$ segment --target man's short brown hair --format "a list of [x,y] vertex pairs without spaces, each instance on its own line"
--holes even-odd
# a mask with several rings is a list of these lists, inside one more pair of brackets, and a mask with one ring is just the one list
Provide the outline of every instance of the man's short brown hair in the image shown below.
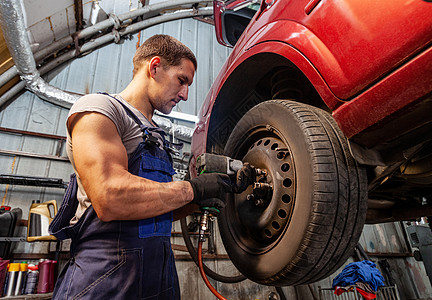
[[191,50],[186,46],[182,43],[176,39],[168,35],[158,34],[149,38],[137,49],[135,54],[133,58],[133,65],[134,67],[133,72],[134,76],[141,67],[143,62],[150,59],[155,56],[161,57],[165,63],[169,66],[178,66],[183,58],[189,59],[194,65],[195,69],[197,69],[197,61],[195,56]]

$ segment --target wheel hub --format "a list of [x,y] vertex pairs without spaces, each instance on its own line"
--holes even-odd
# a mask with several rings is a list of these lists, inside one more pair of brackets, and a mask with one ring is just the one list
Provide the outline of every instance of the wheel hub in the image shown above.
[[259,138],[251,143],[247,152],[243,157],[243,161],[248,162],[255,167],[267,170],[267,175],[259,178],[260,187],[256,185],[255,188],[251,186],[243,193],[235,195],[234,199],[234,203],[240,228],[237,228],[237,239],[241,247],[247,251],[255,253],[259,252],[268,251],[283,233],[288,224],[291,217],[295,195],[295,170],[291,154],[285,143],[277,136]]

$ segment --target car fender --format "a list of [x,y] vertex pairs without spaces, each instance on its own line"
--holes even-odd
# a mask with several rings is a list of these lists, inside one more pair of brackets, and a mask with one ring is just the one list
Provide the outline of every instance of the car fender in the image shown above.
[[[343,103],[331,91],[319,72],[307,57],[297,49],[288,43],[279,41],[255,39],[257,42],[253,44],[249,44],[247,49],[239,51],[237,46],[220,71],[218,76],[209,91],[199,113],[199,120],[196,126],[192,141],[192,152],[195,158],[206,151],[207,136],[208,128],[214,105],[216,101],[223,101],[217,100],[217,96],[229,80],[232,73],[235,69],[248,59],[257,54],[266,52],[276,54],[285,58],[297,67],[310,81],[326,104],[330,109],[334,109]],[[193,168],[191,167],[191,175],[195,174]]]
[[[332,91],[341,87],[350,85],[350,78],[347,77],[339,63],[328,47],[312,32],[306,27],[296,22],[288,20],[280,20],[261,27],[252,37],[246,41],[240,40],[245,45],[239,45],[246,53],[258,45],[272,41],[278,41],[287,45],[301,55],[302,59],[299,59],[297,55],[292,52],[285,49],[281,49],[277,52],[269,50],[284,56],[295,64],[306,76],[317,89],[327,106],[332,110],[341,103],[340,100],[348,100],[346,99],[338,99]],[[320,79],[324,84],[316,81],[313,73],[319,73]],[[329,90],[330,94],[323,92],[322,88],[325,84],[325,90]],[[310,65],[313,70],[306,67]]]

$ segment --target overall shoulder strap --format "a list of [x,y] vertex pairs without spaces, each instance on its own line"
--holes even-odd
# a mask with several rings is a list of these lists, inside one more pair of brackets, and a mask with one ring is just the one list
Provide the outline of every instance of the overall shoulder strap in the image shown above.
[[157,131],[162,137],[164,143],[162,146],[169,152],[173,154],[177,154],[183,147],[183,143],[176,143],[170,142],[165,139],[165,133],[162,129],[158,128],[150,128],[147,126],[143,125],[139,119],[123,102],[118,99],[107,93],[100,92],[100,93],[108,96],[115,100],[122,105],[128,115],[138,124],[140,128],[143,133],[143,136],[146,142],[151,143],[155,143],[153,144],[160,145],[156,138],[151,135],[151,131]]
[[163,142],[164,145],[165,143],[165,136],[164,138],[165,133],[162,129],[158,128],[152,128],[143,124],[137,116],[133,113],[131,109],[118,99],[107,93],[102,93],[102,92],[99,94],[103,94],[108,96],[120,103],[129,117],[131,117],[139,126],[143,134],[143,138],[145,143],[149,145],[158,146],[160,145],[158,139],[151,134],[152,131],[156,131],[161,135]]
[[130,108],[126,106],[123,102],[109,94],[107,93],[101,92],[98,94],[103,94],[108,96],[115,100],[122,105],[129,117],[130,116],[142,129],[142,126],[144,126],[137,116],[134,114]]

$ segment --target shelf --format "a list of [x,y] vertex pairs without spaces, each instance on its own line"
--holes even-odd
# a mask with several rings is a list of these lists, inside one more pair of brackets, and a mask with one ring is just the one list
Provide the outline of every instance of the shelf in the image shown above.
[[0,184],[22,185],[29,186],[49,187],[60,188],[64,189],[67,188],[68,183],[61,180],[63,179],[55,178],[28,176],[11,175],[5,174],[0,174]]
[[26,240],[26,238],[24,237],[0,237],[0,242],[25,242]]
[[[27,241],[26,237],[0,237],[0,242],[27,242]],[[57,242],[57,240],[36,240],[34,241],[28,243],[39,242]]]
[[47,293],[45,294],[31,294],[15,296],[4,297],[0,297],[0,299],[11,299],[18,300],[37,299],[41,300],[42,299],[52,299],[53,293]]

